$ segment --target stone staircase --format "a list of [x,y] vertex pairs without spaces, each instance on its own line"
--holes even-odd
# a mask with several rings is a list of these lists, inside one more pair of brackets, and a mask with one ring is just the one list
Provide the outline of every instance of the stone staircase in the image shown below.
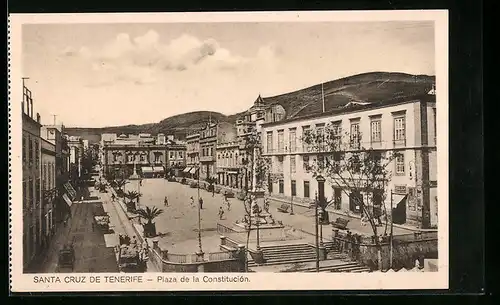
[[[256,264],[254,260],[249,257],[248,266],[250,267],[280,265],[305,263],[306,262],[314,262],[316,258],[315,246],[305,243],[299,244],[277,245],[261,247],[266,262],[263,264]],[[369,268],[357,262],[349,261],[347,254],[338,252],[335,248],[333,242],[324,242],[324,246],[328,252],[327,259],[331,263],[325,266],[320,266],[320,272],[370,272]],[[295,270],[294,272],[314,272],[316,271],[315,267],[308,267]]]
[[249,267],[262,266],[274,265],[287,264],[291,264],[301,262],[315,261],[316,257],[316,253],[314,248],[309,245],[304,243],[305,244],[278,245],[269,246],[265,246],[261,247],[264,257],[267,261],[263,264],[259,265],[254,262],[253,259],[249,258],[248,265]]

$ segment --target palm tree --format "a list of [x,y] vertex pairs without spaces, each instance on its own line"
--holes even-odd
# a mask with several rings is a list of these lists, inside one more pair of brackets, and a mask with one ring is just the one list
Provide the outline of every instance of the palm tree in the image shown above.
[[144,232],[145,237],[152,237],[156,236],[156,230],[155,223],[153,223],[153,219],[154,219],[163,213],[164,211],[155,207],[149,208],[151,207],[145,207],[147,208],[142,208],[137,210],[136,213],[143,219],[147,221],[147,223],[143,224]]
[[136,209],[136,199],[137,201],[139,197],[143,195],[136,191],[129,191],[123,195],[129,200],[126,204],[128,210],[129,208],[130,212],[134,212]]
[[118,178],[120,179],[116,179],[113,181],[113,185],[116,189],[117,187],[117,195],[121,197],[123,196],[123,187],[128,183],[129,183],[126,179]]

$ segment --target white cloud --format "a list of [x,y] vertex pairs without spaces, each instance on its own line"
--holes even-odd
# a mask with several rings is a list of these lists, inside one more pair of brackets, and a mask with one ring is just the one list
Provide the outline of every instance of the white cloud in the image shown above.
[[132,38],[126,33],[119,34],[111,41],[100,48],[91,49],[87,47],[82,47],[77,51],[70,47],[62,51],[64,55],[73,57],[77,55],[84,59],[89,61],[89,66],[95,75],[90,79],[93,84],[101,83],[108,84],[114,80],[123,81],[128,81],[138,84],[151,83],[160,78],[161,74],[169,71],[180,72],[191,70],[210,72],[243,69],[249,68],[254,71],[253,65],[267,65],[272,64],[276,57],[276,49],[271,46],[265,46],[259,49],[254,57],[245,57],[234,54],[229,50],[220,46],[218,42],[214,39],[201,40],[196,37],[185,34],[166,43],[161,42],[158,32],[151,30],[142,35]]

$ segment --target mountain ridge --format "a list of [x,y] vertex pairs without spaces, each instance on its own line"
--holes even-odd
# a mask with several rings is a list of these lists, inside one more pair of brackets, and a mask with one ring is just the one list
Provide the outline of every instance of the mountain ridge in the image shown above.
[[[327,110],[340,107],[351,101],[380,102],[398,97],[411,96],[427,93],[435,83],[435,76],[421,74],[415,75],[399,72],[366,72],[314,85],[286,93],[268,97],[260,97],[266,105],[281,105],[286,113],[286,118],[308,116],[322,112],[322,97],[325,101],[325,106]],[[100,134],[107,133],[127,134],[131,133],[172,134],[177,138],[184,139],[187,133],[201,127],[210,120],[227,122],[234,124],[239,117],[243,115],[246,111],[230,115],[225,115],[221,113],[212,111],[195,111],[187,113],[179,114],[164,119],[157,123],[150,123],[138,125],[133,124],[120,126],[112,126],[96,128],[82,127],[67,127],[66,132],[71,136],[79,136],[92,142],[97,142],[100,138]]]

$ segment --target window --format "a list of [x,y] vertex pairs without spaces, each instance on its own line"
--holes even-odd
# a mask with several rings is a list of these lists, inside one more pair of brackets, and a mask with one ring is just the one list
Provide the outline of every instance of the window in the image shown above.
[[359,121],[354,121],[356,122],[351,122],[350,135],[350,147],[353,149],[359,149],[360,147],[360,137],[359,130],[360,132],[359,125]]
[[295,152],[296,150],[296,128],[291,128],[293,129],[289,129],[289,146],[290,152]]
[[37,179],[35,183],[35,205],[38,205],[40,202],[40,179]]
[[437,134],[437,115],[436,108],[433,108],[433,114],[434,122],[433,120],[434,130],[434,141],[436,145],[437,143],[436,144]]
[[178,157],[179,159],[183,159],[183,152],[179,151],[181,152],[178,152]]
[[209,148],[210,154],[209,156],[213,156],[213,147],[211,147]]
[[279,193],[282,194],[284,193],[284,182],[283,180],[279,180]]
[[40,155],[39,141],[36,138],[35,141],[35,166],[38,168],[39,167]]
[[295,173],[296,171],[296,157],[295,155],[291,155],[290,158],[290,169],[291,173]]
[[23,181],[23,206],[25,210],[27,207],[28,199],[27,201],[28,196],[27,183],[26,181]]
[[324,149],[324,138],[325,124],[317,124],[316,127],[316,137],[317,135],[316,143],[317,141],[319,151],[323,151]]
[[278,156],[276,165],[277,165],[276,171],[278,172],[276,173],[283,173],[283,156]]
[[170,153],[170,159],[173,159],[175,154],[172,150]]
[[309,156],[304,156],[302,157],[303,159],[303,170],[306,172],[308,172],[309,168]]
[[268,153],[272,153],[273,151],[273,133],[274,132],[271,131],[267,132],[267,151]]
[[405,117],[403,116],[397,116],[399,117],[394,117],[394,141],[397,142],[404,142],[405,140]]
[[375,118],[374,117],[371,121],[371,126],[370,124],[371,130],[371,142],[373,143],[377,143],[381,142],[381,118],[379,117]]
[[28,159],[30,166],[32,166],[33,158],[33,143],[31,139],[31,138],[30,136],[28,140],[29,146],[29,155]]
[[283,153],[284,151],[284,131],[282,130],[278,130],[278,151],[279,153]]
[[27,141],[25,136],[23,135],[22,149],[22,153],[23,159],[22,157],[23,162],[26,162],[26,155],[27,151],[26,146],[26,141]]
[[48,173],[47,172],[47,164],[43,164],[43,189],[46,190],[47,190]]
[[304,198],[310,198],[310,185],[309,181],[304,181]]
[[342,201],[342,189],[337,187],[335,187],[334,190],[334,207],[336,210],[340,210],[341,209]]
[[295,180],[291,180],[291,196],[296,196],[296,182]]
[[[302,129],[303,137],[307,137],[310,131],[310,126],[303,126]],[[305,152],[309,151],[309,147],[307,143],[304,140],[303,143],[303,151]]]
[[134,157],[136,156],[133,155],[129,155],[128,157],[128,161],[131,162],[135,161],[134,160]]
[[404,154],[400,153],[396,156],[396,175],[404,175],[405,171],[405,167]]
[[340,150],[340,146],[342,139],[342,129],[341,122],[342,121],[332,122],[331,133],[333,148],[335,150]]

